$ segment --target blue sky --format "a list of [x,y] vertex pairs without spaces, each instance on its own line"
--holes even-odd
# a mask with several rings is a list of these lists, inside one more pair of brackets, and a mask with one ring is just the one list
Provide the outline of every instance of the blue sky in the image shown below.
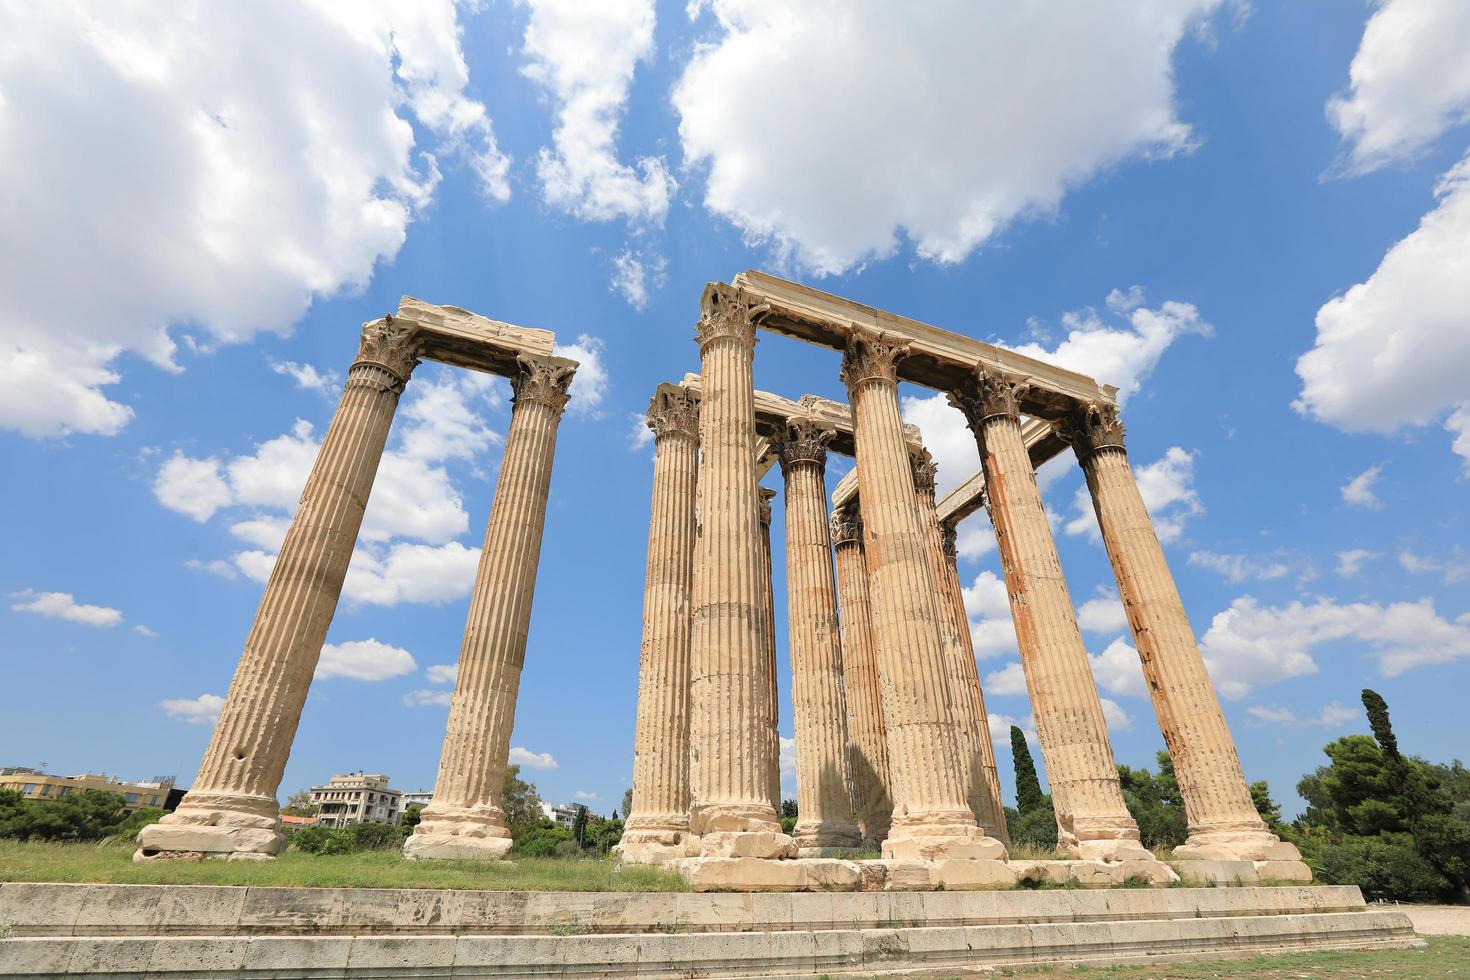
[[[1267,778],[1287,808],[1327,739],[1365,729],[1356,695],[1370,685],[1388,697],[1403,745],[1435,759],[1470,756],[1459,713],[1470,672],[1470,535],[1464,503],[1470,464],[1470,114],[1470,15],[1458,1],[1064,4],[1045,13],[1008,4],[944,4],[900,16],[889,4],[605,3],[595,13],[541,0],[456,5],[427,1],[418,7],[37,5],[0,14],[1,207],[4,213],[0,494],[11,517],[0,573],[0,664],[10,696],[0,720],[0,764],[191,779],[362,323],[392,310],[403,293],[552,331],[584,363],[561,434],[512,752],[547,799],[615,807],[630,777],[651,453],[638,419],[655,385],[698,368],[692,330],[702,284],[754,267],[1063,363],[1123,388],[1131,455],[1251,778]],[[425,364],[402,402],[361,544],[297,738],[281,794],[355,768],[386,772],[404,790],[433,784],[466,603],[510,411],[505,383]],[[1120,763],[1151,765],[1161,742],[1071,459],[1041,473]],[[963,526],[961,571],[993,724],[1026,723],[1029,713],[984,515]],[[756,384],[782,394],[843,398],[835,353],[765,336],[757,347]],[[911,388],[904,404],[940,460],[942,490],[978,466],[973,439],[935,393]],[[776,562],[783,736],[792,734],[780,561]],[[1009,794],[1009,749],[997,742]]]

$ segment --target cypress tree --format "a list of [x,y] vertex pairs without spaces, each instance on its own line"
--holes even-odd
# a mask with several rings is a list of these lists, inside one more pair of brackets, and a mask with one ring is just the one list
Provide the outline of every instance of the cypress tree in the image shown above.
[[1387,703],[1380,694],[1370,689],[1362,689],[1361,698],[1367,714],[1371,729],[1379,746],[1390,760],[1397,762],[1401,759],[1395,735],[1392,730]]
[[1025,815],[1045,805],[1045,799],[1042,792],[1033,758],[1023,732],[1019,727],[1013,725],[1010,729],[1010,735],[1015,775],[1016,787],[1017,809],[1021,815]]

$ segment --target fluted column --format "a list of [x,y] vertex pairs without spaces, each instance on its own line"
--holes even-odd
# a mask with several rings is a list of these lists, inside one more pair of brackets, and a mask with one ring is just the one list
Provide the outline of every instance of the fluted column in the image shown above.
[[1112,406],[1091,405],[1083,409],[1061,427],[1082,466],[1161,731],[1172,760],[1187,818],[1189,840],[1174,851],[1175,857],[1212,860],[1301,861],[1296,848],[1270,832],[1255,809],[1228,726],[1127,458],[1123,424]]
[[521,356],[513,381],[513,412],[471,600],[433,798],[403,849],[409,858],[493,858],[505,855],[512,843],[501,802],[521,672],[524,661],[558,426],[577,363],[562,358]]
[[985,475],[988,505],[995,530],[1020,652],[1058,822],[1060,845],[1078,857],[1103,860],[1150,859],[1123,799],[1101,705],[1041,497],[1021,431],[1017,399],[1026,387],[995,375],[978,372],[949,398],[962,411],[977,439]]
[[345,389],[302,494],[298,509],[279,551],[213,735],[192,788],[176,811],[140,832],[138,858],[194,853],[264,857],[277,854],[286,846],[279,827],[276,796],[323,643],[332,620],[399,397],[417,362],[418,342],[414,329],[389,317],[363,326],[358,356],[348,371]]
[[[942,596],[948,603],[960,643],[963,687],[968,690],[968,698],[976,713],[973,731],[985,802],[978,804],[986,810],[977,809],[977,821],[993,835],[1009,846],[1010,842],[1004,814],[1004,807],[990,729],[976,662],[968,614],[965,607],[962,586],[958,575],[956,529],[953,524],[943,524],[941,528],[944,560]],[[993,825],[980,815],[983,811],[992,814]]]
[[840,617],[840,635],[849,749],[848,760],[852,798],[864,843],[879,844],[887,836],[891,819],[892,803],[888,792],[889,768],[875,645],[873,640],[868,575],[862,541],[863,530],[860,513],[850,505],[833,514],[831,532],[834,549]]
[[764,590],[764,599],[762,609],[762,641],[766,656],[764,669],[771,705],[770,722],[766,735],[769,745],[768,754],[765,761],[769,800],[779,819],[782,800],[780,769],[779,701],[774,610],[772,536],[772,502],[777,492],[771,488],[758,487],[759,500],[758,511],[761,553],[761,574]]
[[798,820],[792,835],[803,852],[858,847],[861,842],[848,791],[846,756],[847,739],[840,642],[825,486],[826,445],[833,435],[808,419],[791,419],[777,445],[784,480],[785,502],[786,576],[794,722],[796,743]]
[[701,835],[702,856],[793,857],[796,849],[791,837],[781,833],[769,783],[775,706],[768,678],[769,655],[763,634],[765,594],[758,519],[752,362],[754,350],[754,310],[738,291],[719,284],[707,288],[697,335],[701,356],[702,398],[701,411],[700,526],[696,546],[691,657],[691,709],[692,831]]
[[689,729],[688,706],[690,617],[698,456],[698,401],[685,391],[663,388],[653,398],[646,420],[655,435],[654,467],[635,734],[632,808],[617,850],[624,861],[650,862],[688,855],[689,843]]
[[877,648],[888,749],[893,818],[882,852],[888,858],[1004,858],[1004,845],[980,830],[966,800],[959,734],[949,690],[947,667],[940,637],[941,618],[923,524],[914,491],[897,394],[897,365],[907,346],[855,325],[843,359],[843,379],[849,390],[856,436],[857,462],[871,584],[873,631]]

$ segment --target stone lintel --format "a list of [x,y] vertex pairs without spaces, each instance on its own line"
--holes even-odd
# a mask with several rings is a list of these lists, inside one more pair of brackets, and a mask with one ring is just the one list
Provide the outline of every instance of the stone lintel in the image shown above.
[[908,355],[898,363],[898,378],[944,392],[953,390],[978,367],[1032,382],[1020,405],[1023,414],[1056,420],[1086,403],[1116,404],[1116,387],[991,344],[750,269],[735,276],[731,282],[751,303],[769,306],[759,317],[757,327],[841,351],[845,348],[852,325],[867,327],[908,343]]
[[411,322],[417,326],[423,343],[421,357],[455,366],[509,377],[515,373],[518,355],[546,357],[553,353],[554,333],[548,330],[523,327],[491,319],[457,307],[436,305],[404,294],[394,319]]

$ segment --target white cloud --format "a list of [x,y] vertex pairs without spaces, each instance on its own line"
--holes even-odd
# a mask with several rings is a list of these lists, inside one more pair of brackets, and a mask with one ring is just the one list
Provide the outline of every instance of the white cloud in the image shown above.
[[974,561],[997,549],[997,543],[993,528],[987,517],[982,514],[961,523],[957,529],[956,548],[958,558],[968,561]]
[[1019,661],[1012,661],[999,670],[986,674],[982,687],[987,694],[1007,696],[1025,696],[1028,692],[1023,666]]
[[1098,655],[1089,654],[1092,672],[1098,686],[1112,694],[1141,697],[1148,694],[1138,653],[1122,636],[1116,638]]
[[647,424],[648,420],[646,415],[641,412],[631,412],[628,416],[630,426],[628,438],[630,449],[635,451],[643,449],[654,442],[654,434]]
[[27,589],[11,594],[11,598],[22,600],[11,605],[11,610],[30,613],[49,618],[61,619],[95,627],[111,627],[121,624],[125,619],[119,610],[107,607],[77,603],[72,594],[61,592],[39,592]]
[[1113,700],[1103,697],[1100,701],[1105,722],[1110,730],[1131,730],[1134,723],[1132,716]]
[[320,371],[313,366],[292,361],[277,362],[270,359],[269,365],[275,373],[291,377],[298,388],[329,396],[333,394],[340,383],[340,377],[334,370]]
[[661,157],[639,157],[636,169],[619,161],[615,146],[618,126],[638,63],[653,60],[655,14],[652,0],[606,0],[592,5],[571,0],[521,0],[531,11],[524,37],[524,52],[531,60],[522,73],[541,85],[555,102],[557,123],[553,136],[554,149],[541,149],[537,169],[545,202],[585,219],[602,221],[620,217],[644,223],[661,223],[676,185]]
[[573,793],[576,799],[590,801],[599,799],[598,793],[582,790],[577,790]]
[[[450,0],[414,4],[269,1],[246,5],[195,2],[166,9],[147,5],[58,3],[6,6],[0,17],[0,36],[25,40],[0,49],[1,135],[9,149],[0,159],[0,186],[7,188],[6,247],[0,254],[0,289],[7,297],[7,314],[0,328],[0,363],[9,382],[0,391],[0,424],[39,439],[73,432],[112,435],[126,426],[134,409],[114,399],[119,356],[130,351],[164,370],[179,371],[171,325],[187,324],[201,332],[193,347],[246,341],[261,331],[287,332],[314,299],[364,287],[378,262],[395,256],[415,215],[431,201],[440,174],[438,158],[465,160],[490,198],[506,198],[508,160],[498,151],[484,107],[465,95],[469,77],[460,49],[456,5]],[[416,146],[415,125],[435,139],[434,147]]]
[[413,672],[418,666],[409,651],[371,639],[323,645],[315,676],[319,679],[342,677],[365,681],[381,681]]
[[797,772],[796,739],[778,736],[779,748],[779,768],[780,778],[784,781],[794,779]]
[[1400,551],[1397,559],[1400,566],[1406,571],[1412,574],[1420,574],[1440,571],[1442,566],[1439,562],[1431,558],[1421,556],[1406,548]]
[[1412,668],[1470,657],[1470,624],[1440,618],[1431,599],[1383,605],[1363,602],[1343,604],[1320,596],[1308,605],[1299,601],[1276,607],[1261,607],[1252,596],[1236,598],[1231,607],[1215,616],[1200,645],[1216,685],[1227,699],[1241,699],[1255,688],[1320,671],[1311,651],[1324,644],[1348,640],[1374,658],[1383,676],[1396,676]]
[[555,769],[559,768],[557,761],[547,752],[537,753],[518,746],[513,746],[509,751],[508,760],[509,764],[541,769]]
[[1367,509],[1381,509],[1383,504],[1374,491],[1374,485],[1383,472],[1383,464],[1376,464],[1351,479],[1339,489],[1343,500],[1349,504]]
[[185,567],[193,570],[207,572],[231,581],[238,580],[239,574],[234,564],[223,559],[216,559],[205,561],[190,558],[183,563]]
[[1370,278],[1328,301],[1316,313],[1316,346],[1300,357],[1295,368],[1302,382],[1300,397],[1292,404],[1299,412],[1348,432],[1394,433],[1407,426],[1425,426],[1447,415],[1446,430],[1457,434],[1454,452],[1470,451],[1464,428],[1470,389],[1470,241],[1470,157],[1466,156],[1441,178],[1436,188],[1438,203],[1411,233],[1391,247]]
[[971,620],[970,625],[973,649],[977,658],[984,659],[1015,650],[1016,642],[1005,581],[987,569],[977,575],[971,586],[961,588],[967,614]]
[[216,458],[196,459],[184,456],[177,450],[160,468],[153,484],[154,495],[164,506],[204,523],[219,509],[232,502],[232,493],[222,474],[220,461]]
[[1217,572],[1231,582],[1238,584],[1251,577],[1267,582],[1288,575],[1289,569],[1286,564],[1239,554],[1227,554],[1201,550],[1189,553],[1188,560],[1190,564]]
[[1165,157],[1189,149],[1193,134],[1176,116],[1171,63],[1178,42],[1220,4],[1217,0],[1181,0],[1145,6],[1123,2],[1037,5],[956,0],[913,6],[876,1],[787,4],[761,0],[714,0],[719,33],[696,49],[673,93],[686,162],[708,166],[705,205],[754,239],[773,243],[779,255],[819,274],[832,274],[895,252],[905,237],[923,258],[956,263],[1017,218],[1056,213],[1066,190],[1131,157]]
[[579,364],[571,384],[568,411],[572,414],[596,419],[603,417],[602,406],[609,387],[609,378],[603,359],[605,344],[601,339],[585,334],[580,334],[575,343],[555,346],[554,353],[558,356],[576,360]]
[[160,636],[157,632],[142,624],[137,624],[132,627],[133,632],[143,637],[151,639]]
[[1318,716],[1301,718],[1291,708],[1264,706],[1252,706],[1246,710],[1253,718],[1273,726],[1294,728],[1317,727],[1336,728],[1359,717],[1358,710],[1345,706],[1336,700],[1323,707]]
[[439,706],[447,707],[452,703],[453,692],[449,690],[439,690],[419,689],[408,692],[403,698],[405,705],[410,707]]
[[343,597],[350,602],[388,606],[409,603],[441,604],[464,598],[473,586],[481,550],[452,541],[440,546],[398,542],[386,550],[359,548],[354,554],[343,589]]
[[1366,561],[1378,557],[1377,553],[1364,549],[1351,549],[1336,553],[1338,561],[1336,568],[1336,574],[1342,577],[1352,577],[1357,575]]
[[1350,90],[1329,100],[1326,113],[1350,145],[1350,170],[1362,173],[1411,156],[1428,147],[1443,131],[1470,119],[1470,64],[1464,55],[1470,48],[1470,7],[1461,0],[1381,0],[1369,21],[1349,70]]
[[[1145,308],[1142,290],[1136,286],[1127,291],[1113,290],[1106,299],[1107,314],[1091,308],[1065,313],[1060,320],[1067,336],[1052,348],[1034,341],[1019,345],[1001,344],[1022,354],[1089,375],[1100,382],[1117,386],[1119,403],[1124,405],[1148,378],[1170,344],[1185,335],[1209,335],[1213,330],[1192,304],[1166,301],[1155,309]],[[902,401],[904,419],[918,426],[938,465],[938,492],[942,495],[968,479],[980,466],[976,441],[959,411],[951,407],[942,393],[926,396],[907,396]],[[1041,467],[1037,480],[1043,488],[1075,467],[1069,456]]]
[[211,694],[202,694],[196,698],[188,699],[170,699],[162,701],[160,705],[168,716],[193,724],[212,725],[217,721],[225,701],[224,697]]
[[1076,616],[1079,626],[1086,631],[1098,633],[1116,633],[1128,629],[1127,618],[1122,604],[1115,591],[1099,589],[1099,595],[1084,602],[1078,607]]
[[621,294],[631,306],[640,311],[646,309],[651,291],[662,287],[667,281],[667,260],[661,256],[648,257],[641,251],[625,247],[613,259],[613,273],[610,289]]
[[[1193,486],[1193,465],[1195,454],[1177,446],[1168,448],[1160,459],[1134,470],[1138,487],[1160,542],[1172,543],[1180,538],[1189,519],[1205,511]],[[1088,534],[1095,543],[1102,542],[1096,516],[1087,487],[1083,485],[1078,487],[1073,500],[1073,516],[1062,526],[1068,535]]]
[[1452,558],[1448,560],[1418,554],[1409,548],[1402,548],[1397,556],[1398,565],[1406,571],[1412,574],[1442,573],[1445,583],[1453,583],[1470,575],[1470,561],[1465,561],[1463,552],[1457,546],[1452,553]]
[[434,684],[453,685],[457,679],[458,663],[440,664],[428,666],[425,670],[425,675],[428,682]]
[[1446,420],[1444,428],[1455,437],[1452,443],[1451,450],[1464,460],[1465,475],[1470,478],[1470,403],[1466,403],[1457,408]]

